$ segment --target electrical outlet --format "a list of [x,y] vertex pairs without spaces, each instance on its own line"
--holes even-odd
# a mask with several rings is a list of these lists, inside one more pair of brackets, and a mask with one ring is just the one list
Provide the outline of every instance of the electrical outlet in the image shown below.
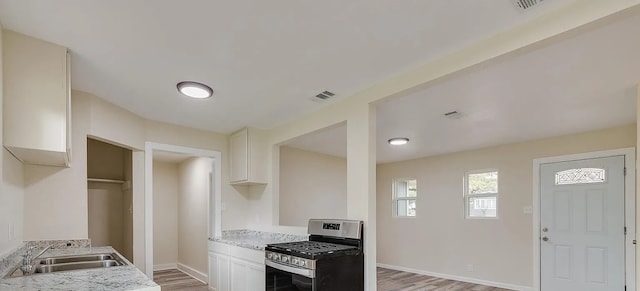
[[473,264],[468,264],[467,267],[467,271],[469,272],[473,272],[474,270],[474,268]]

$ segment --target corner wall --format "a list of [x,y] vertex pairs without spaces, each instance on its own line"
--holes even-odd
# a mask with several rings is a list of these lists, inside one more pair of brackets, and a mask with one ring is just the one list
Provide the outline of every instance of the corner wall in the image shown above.
[[309,218],[346,218],[347,214],[347,192],[347,160],[343,158],[298,149],[285,146],[280,146],[279,205],[279,224],[289,226],[306,227]]
[[174,267],[178,261],[178,196],[179,189],[178,184],[178,164],[174,163],[159,162],[154,160],[153,165],[153,201],[154,209],[153,213],[154,253],[153,255],[154,269],[158,269]]
[[[0,256],[10,251],[21,243],[23,239],[24,188],[23,165],[16,159],[3,147],[0,150]],[[2,106],[4,93],[3,82],[3,74],[2,33],[2,27],[0,24],[0,132],[3,128],[3,108]],[[3,144],[3,134],[0,134],[0,144]]]
[[[463,152],[392,163],[378,165],[377,191],[378,209],[378,263],[426,272],[506,284],[513,288],[532,286],[533,263],[532,214],[524,213],[524,208],[532,205],[532,161],[537,158],[631,147],[636,145],[636,125],[628,125],[622,127]],[[464,219],[463,178],[466,171],[488,168],[498,169],[499,175],[498,219]],[[399,177],[416,177],[418,183],[417,216],[413,218],[393,218],[392,213],[392,180]],[[472,264],[472,272],[467,268]]]
[[213,160],[209,158],[189,158],[178,165],[178,183],[179,187],[178,202],[178,263],[186,267],[201,273],[200,278],[206,277],[208,273],[208,229],[207,214],[211,183],[210,179],[210,175],[212,171]]

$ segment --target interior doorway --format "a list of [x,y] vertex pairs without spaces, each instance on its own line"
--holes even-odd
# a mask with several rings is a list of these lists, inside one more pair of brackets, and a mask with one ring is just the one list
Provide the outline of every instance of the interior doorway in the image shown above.
[[[208,264],[197,264],[199,257],[207,258],[207,237],[213,237],[220,229],[220,202],[221,182],[220,163],[221,153],[219,152],[179,146],[146,142],[145,150],[145,263],[145,271],[149,277],[153,278],[154,265],[157,269],[164,264],[154,264],[154,230],[155,218],[167,218],[162,215],[163,211],[169,213],[173,211],[176,217],[175,223],[177,227],[175,235],[188,237],[193,236],[192,248],[185,246],[188,252],[177,254],[186,260],[195,261],[194,266],[176,264],[178,268],[192,276],[206,282],[208,271]],[[161,193],[171,187],[175,188],[178,192],[174,198]],[[161,209],[171,204],[171,199],[175,199],[177,203],[174,208]],[[159,199],[164,199],[164,203],[154,203],[157,193]],[[174,179],[174,187],[167,183],[170,179]],[[197,208],[202,211],[187,211],[191,208]],[[165,177],[156,177],[161,171]],[[156,211],[160,212],[161,216],[153,215]],[[154,178],[166,180],[154,182]],[[180,228],[180,221],[184,222],[184,227]],[[163,187],[155,192],[154,187]],[[201,249],[202,254],[197,254],[197,249]],[[162,226],[155,225],[157,231]],[[202,213],[195,217],[191,217],[197,213]],[[177,163],[170,163],[172,159]],[[188,203],[197,203],[192,206]],[[194,197],[188,197],[183,195],[190,195]],[[181,204],[184,209],[180,210]],[[173,178],[170,173],[175,174]]]
[[534,215],[534,242],[536,257],[534,262],[538,263],[535,276],[536,290],[635,290],[635,249],[633,243],[635,236],[635,159],[633,149],[627,149],[534,160],[534,185],[538,186],[534,194],[535,210]]

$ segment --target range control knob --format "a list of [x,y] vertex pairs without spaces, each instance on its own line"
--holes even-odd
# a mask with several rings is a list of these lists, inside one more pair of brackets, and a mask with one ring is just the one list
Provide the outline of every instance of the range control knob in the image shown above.
[[268,253],[267,257],[269,258],[267,259],[271,259],[275,256],[274,255],[273,253]]
[[306,264],[306,261],[302,259],[300,259],[298,264],[299,266],[303,266],[303,268]]
[[282,258],[282,262],[286,262],[285,263],[289,261],[289,258],[287,256],[283,256]]
[[291,264],[296,265],[298,264],[298,259],[296,258],[292,258],[291,260]]

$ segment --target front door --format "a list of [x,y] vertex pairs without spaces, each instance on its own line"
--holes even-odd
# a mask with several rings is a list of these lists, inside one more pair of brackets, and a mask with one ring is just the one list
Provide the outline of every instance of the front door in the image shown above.
[[556,291],[625,290],[625,254],[624,169],[625,165],[624,156],[611,157],[542,164],[540,168],[541,193],[540,200],[540,241],[541,291]]

